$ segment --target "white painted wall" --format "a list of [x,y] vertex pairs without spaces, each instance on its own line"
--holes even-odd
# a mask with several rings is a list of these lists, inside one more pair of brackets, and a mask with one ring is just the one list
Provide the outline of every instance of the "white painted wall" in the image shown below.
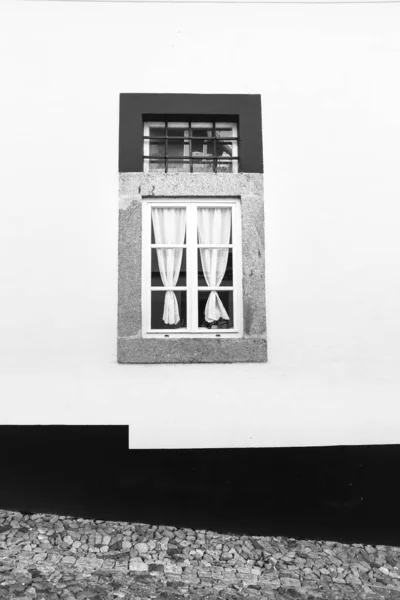
[[[400,443],[400,237],[399,233],[400,201],[400,4],[338,5],[212,5],[2,1],[0,9],[1,103],[1,195],[0,250],[2,259],[0,301],[1,423],[130,424],[131,447],[253,446]],[[221,365],[125,366],[116,364],[118,94],[124,92],[262,93],[267,229],[267,283],[270,362],[265,365]]]

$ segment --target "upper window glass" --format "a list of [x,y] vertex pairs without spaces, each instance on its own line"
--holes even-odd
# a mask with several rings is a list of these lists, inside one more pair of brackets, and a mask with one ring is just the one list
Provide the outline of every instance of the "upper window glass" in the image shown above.
[[238,147],[238,132],[236,123],[211,120],[206,122],[192,120],[182,121],[163,120],[165,121],[144,121],[143,166],[144,172],[176,172],[199,173],[237,173],[239,156]]

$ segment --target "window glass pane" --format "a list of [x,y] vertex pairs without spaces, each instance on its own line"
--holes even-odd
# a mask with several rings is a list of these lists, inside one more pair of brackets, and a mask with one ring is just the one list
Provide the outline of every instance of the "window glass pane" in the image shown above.
[[212,122],[208,122],[192,121],[191,125],[193,130],[198,129],[212,129],[213,125],[213,123]]
[[169,139],[167,149],[168,157],[173,157],[171,158],[178,157],[189,156],[189,142],[183,140],[173,140]]
[[[178,250],[180,249],[159,249],[151,248],[151,286],[164,286],[162,277],[160,271],[160,262],[162,270],[170,263],[174,263],[179,268],[179,258],[181,254],[180,272],[174,286],[186,286],[186,249]],[[163,280],[166,280],[165,275]]]
[[168,173],[175,172],[190,172],[190,165],[189,161],[181,160],[168,160]]
[[212,156],[214,151],[214,140],[209,140],[202,138],[204,139],[192,139],[192,157],[208,156]]
[[156,160],[150,159],[149,167],[149,171],[152,171],[165,172],[165,161],[163,160]]
[[159,123],[158,124],[149,126],[149,136],[152,137],[165,137],[165,124]]
[[198,286],[216,285],[225,269],[221,282],[217,285],[224,286],[233,286],[233,255],[232,248],[226,249],[216,249],[202,248],[198,250]]
[[199,244],[232,244],[232,209],[229,207],[206,207],[197,209],[197,219],[198,241]]
[[151,244],[186,244],[186,208],[182,207],[172,207],[152,207],[151,228]]
[[152,157],[161,157],[165,156],[165,141],[161,140],[162,141],[150,141],[149,148],[149,155]]
[[170,293],[174,293],[177,301],[179,322],[175,324],[171,323],[172,324],[165,323],[163,318],[165,310],[166,292],[162,291],[151,291],[151,329],[177,330],[186,327],[187,318],[186,297],[186,291],[176,291]]
[[232,143],[230,143],[224,140],[224,141],[217,140],[216,143],[216,154],[222,158],[229,159],[232,157]]
[[[208,329],[212,331],[215,329],[232,329],[234,325],[233,298],[233,291],[222,291],[218,292],[218,297],[229,319],[223,318],[221,315],[216,321],[208,322],[206,318],[207,308],[207,304],[210,294],[208,291],[200,291],[198,294],[198,321],[199,327]],[[221,304],[218,301],[214,303],[218,308]],[[218,311],[220,315],[220,310],[218,310]],[[212,297],[210,300],[213,301]]]
[[212,159],[207,160],[205,159],[199,160],[194,158],[193,163],[193,172],[214,172],[214,163]]
[[189,123],[187,122],[170,122],[168,123],[167,132],[168,136],[188,137],[189,133]]
[[215,134],[217,138],[228,138],[235,137],[237,136],[233,136],[232,128],[223,128],[225,129],[219,128],[221,129],[216,129]]
[[198,122],[196,123],[192,122],[192,136],[195,137],[212,137],[212,132],[213,126],[211,122],[209,123],[204,123]]
[[217,122],[215,125],[216,137],[237,137],[236,132],[236,125],[235,125],[231,123],[227,123]]
[[226,161],[218,160],[217,165],[217,172],[224,173],[232,173],[233,171],[233,166],[231,160],[230,162]]

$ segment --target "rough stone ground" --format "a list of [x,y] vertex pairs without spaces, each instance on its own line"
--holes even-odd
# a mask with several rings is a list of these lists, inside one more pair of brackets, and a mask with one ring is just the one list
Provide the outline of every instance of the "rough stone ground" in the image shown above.
[[249,599],[366,599],[371,600],[381,598],[400,599],[400,548],[394,547],[308,541],[274,537],[242,536],[162,526],[93,520],[41,514],[28,515],[0,510],[0,598],[34,600],[137,599],[176,600],[187,597],[191,600]]

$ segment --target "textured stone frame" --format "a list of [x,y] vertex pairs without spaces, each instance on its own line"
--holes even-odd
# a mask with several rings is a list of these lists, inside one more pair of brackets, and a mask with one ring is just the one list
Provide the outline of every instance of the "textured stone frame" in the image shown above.
[[[263,175],[256,173],[223,174],[161,173],[120,173],[119,249],[118,363],[195,363],[265,362],[267,358],[265,303],[265,275]],[[178,200],[196,198],[238,198],[241,204],[243,301],[243,338],[142,338],[142,200],[162,198]]]

